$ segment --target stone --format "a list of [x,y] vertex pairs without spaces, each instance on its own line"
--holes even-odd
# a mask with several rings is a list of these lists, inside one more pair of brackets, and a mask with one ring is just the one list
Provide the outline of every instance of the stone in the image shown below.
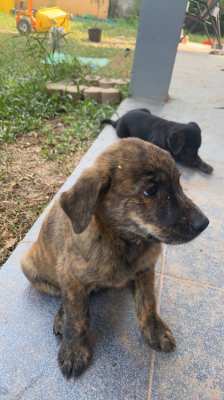
[[74,97],[81,97],[82,92],[86,89],[86,86],[82,85],[79,86],[75,85],[71,82],[59,82],[55,83],[49,82],[46,86],[47,90],[51,93],[58,92],[61,94],[66,94],[64,93],[70,94]]
[[56,92],[63,92],[65,91],[65,87],[68,86],[63,82],[58,82],[56,83],[48,82],[46,86],[47,91],[51,93]]
[[104,78],[99,81],[99,86],[103,88],[110,88],[114,86],[114,80],[112,79]]
[[85,78],[86,82],[92,86],[99,86],[99,82],[101,78],[100,76],[88,75]]
[[119,86],[123,86],[129,83],[129,79],[124,79],[121,78],[117,79],[113,79],[113,84]]
[[101,89],[99,87],[91,86],[92,87],[87,87],[84,91],[84,98],[87,99],[92,99],[99,103],[101,103],[102,99],[101,94]]
[[126,78],[125,80],[120,78],[121,79],[110,79],[104,78],[99,81],[99,86],[103,88],[110,88],[116,86],[120,86],[124,85],[128,83],[128,81]]
[[119,90],[114,88],[102,88],[101,91],[101,95],[102,103],[105,104],[118,104],[121,100],[121,94]]

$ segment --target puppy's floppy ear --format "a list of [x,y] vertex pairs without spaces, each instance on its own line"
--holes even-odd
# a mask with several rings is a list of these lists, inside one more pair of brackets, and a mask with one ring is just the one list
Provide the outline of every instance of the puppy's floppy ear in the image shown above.
[[185,135],[184,130],[175,130],[171,131],[168,137],[167,141],[169,149],[174,155],[178,155],[182,150],[184,146],[185,142]]
[[147,112],[145,113],[151,114],[151,111],[150,110],[145,108],[140,108],[142,109],[138,109],[138,111]]
[[194,122],[189,122],[188,125],[190,128],[196,131],[201,132],[201,130],[198,124]]
[[93,167],[86,170],[80,177],[75,185],[71,189],[66,192],[62,193],[60,200],[61,206],[65,212],[71,220],[74,231],[79,234],[84,231],[90,222],[91,218],[95,211],[100,194],[103,190],[107,190],[109,186],[110,182],[109,174],[106,174],[104,170],[100,172],[98,168]]

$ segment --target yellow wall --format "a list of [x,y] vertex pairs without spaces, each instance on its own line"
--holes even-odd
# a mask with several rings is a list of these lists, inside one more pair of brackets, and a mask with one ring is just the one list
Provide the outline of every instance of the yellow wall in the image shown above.
[[0,12],[2,12],[9,13],[11,9],[12,10],[15,6],[15,4],[14,0],[0,0]]
[[75,15],[83,16],[84,15],[91,15],[95,16],[99,18],[107,18],[108,14],[109,4],[109,0],[33,0],[33,7],[37,9],[41,7],[58,6],[64,10]]
[[[42,7],[58,6],[64,10],[75,15],[83,16],[84,15],[90,15],[95,16],[102,19],[107,18],[108,14],[109,6],[109,0],[33,0],[33,8],[38,9]],[[16,3],[20,2],[17,0],[0,0],[0,12],[4,12],[9,13],[10,10],[14,8]]]
[[57,6],[57,0],[33,0],[33,7],[34,9],[38,9],[42,7],[46,7]]

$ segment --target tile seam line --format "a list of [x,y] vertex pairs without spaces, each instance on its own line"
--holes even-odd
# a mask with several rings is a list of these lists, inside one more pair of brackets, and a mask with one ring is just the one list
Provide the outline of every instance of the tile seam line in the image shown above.
[[[159,284],[159,292],[157,302],[157,311],[160,312],[161,300],[161,296],[163,287],[164,277],[164,271],[165,267],[166,259],[167,246],[164,245],[162,252],[161,268]],[[151,359],[149,369],[150,367],[149,374],[149,380],[147,396],[147,400],[151,400],[152,398],[152,389],[154,372],[154,368],[156,356],[156,353],[153,349],[152,352],[152,357]]]
[[[169,279],[174,279],[182,282],[185,283],[191,284],[197,286],[204,288],[208,288],[219,291],[224,292],[224,288],[221,288],[214,285],[209,284],[205,282],[196,281],[191,279],[186,278],[182,278],[177,276],[173,274],[167,273],[163,273],[164,277],[166,277]],[[160,272],[156,273],[159,274],[159,273]]]

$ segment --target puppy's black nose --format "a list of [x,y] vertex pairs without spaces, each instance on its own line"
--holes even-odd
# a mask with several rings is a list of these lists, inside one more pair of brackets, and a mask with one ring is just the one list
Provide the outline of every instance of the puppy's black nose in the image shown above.
[[209,221],[207,217],[203,215],[195,217],[194,217],[191,224],[192,227],[195,232],[195,233],[199,234],[204,231],[207,227],[209,223]]

